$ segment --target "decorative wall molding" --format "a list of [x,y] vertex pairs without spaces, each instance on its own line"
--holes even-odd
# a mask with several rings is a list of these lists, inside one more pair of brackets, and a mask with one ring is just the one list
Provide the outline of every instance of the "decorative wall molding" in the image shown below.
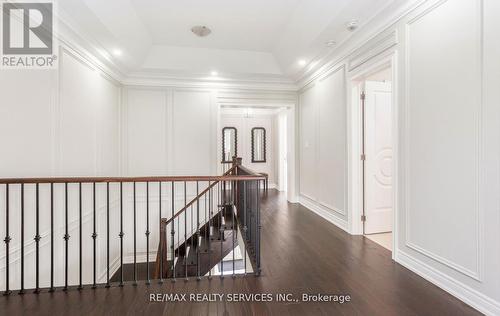
[[428,265],[403,251],[399,250],[396,255],[395,261],[432,283],[436,285],[466,303],[483,313],[487,315],[500,315],[500,302],[493,299],[481,293],[467,285],[445,274],[429,265]]
[[223,77],[208,77],[204,74],[179,73],[172,71],[143,71],[133,72],[129,74],[122,80],[122,84],[132,86],[152,86],[176,88],[182,88],[186,87],[193,88],[226,89],[260,90],[273,91],[296,91],[297,87],[293,81],[283,76],[269,75],[261,75],[227,74]]
[[305,196],[301,195],[299,198],[299,203],[309,210],[315,213],[348,233],[349,233],[348,221],[340,218],[333,213],[337,213],[341,214],[339,210],[331,209],[327,209],[310,199]]
[[358,52],[349,58],[348,67],[348,72],[352,71],[369,60],[375,57],[393,47],[398,44],[397,35],[397,31],[393,30],[388,34],[377,40],[372,43],[368,43],[364,46],[360,48]]
[[[411,172],[408,167],[411,158],[410,153],[409,127],[410,117],[410,85],[406,84],[404,97],[405,101],[403,106],[405,115],[404,119],[405,151],[405,196],[404,201],[405,223],[405,245],[409,248],[441,264],[477,281],[481,282],[483,277],[483,253],[484,237],[482,231],[482,220],[484,211],[480,205],[481,183],[483,183],[483,168],[480,167],[483,160],[482,131],[483,126],[482,121],[483,116],[482,93],[482,57],[479,56],[478,64],[480,68],[476,82],[478,83],[477,91],[480,93],[477,99],[478,108],[476,114],[476,145],[475,143],[476,163],[475,167],[476,173],[475,190],[474,194],[475,204],[474,212],[476,215],[476,240],[477,250],[475,254],[475,258],[477,263],[477,270],[473,271],[444,257],[439,255],[420,246],[411,240],[411,230],[409,197]],[[404,61],[406,70],[405,73],[405,81],[409,84],[411,69],[409,63],[410,59],[411,25],[417,22],[439,7],[449,1],[447,0],[436,0],[427,3],[414,13],[405,24],[405,36],[406,40]],[[482,56],[482,10],[478,10],[479,16],[476,16],[478,23],[476,26],[478,30],[477,34],[478,38],[476,48],[480,56]],[[483,0],[473,0],[481,4]]]
[[[10,264],[14,264],[21,260],[21,245],[20,243],[10,248],[9,253],[10,254],[9,261]],[[27,236],[25,236],[24,253],[25,258],[30,255],[35,253],[36,248],[34,239]],[[40,233],[41,240],[40,238],[39,248],[41,249],[46,246],[50,246],[50,230],[46,230]],[[93,211],[89,211],[82,214],[82,226],[90,222],[93,218]],[[68,222],[68,232],[74,231],[79,228],[79,219],[75,219]],[[65,226],[56,227],[54,233],[54,238],[61,237],[64,235]],[[105,213],[106,209],[106,205],[97,206],[96,214],[98,217]],[[119,207],[119,199],[110,200],[110,209]],[[4,261],[0,267],[0,271],[5,270],[5,259],[6,255],[4,252],[0,257],[0,261]],[[84,236],[84,238],[91,238],[91,236]]]
[[78,53],[82,58],[92,63],[97,69],[118,82],[121,82],[127,72],[126,68],[113,62],[112,59],[106,58],[98,53],[106,50],[97,43],[82,29],[78,29],[73,26],[76,24],[69,20],[71,19],[61,10],[56,10],[55,16],[57,20],[57,32],[55,35],[58,39],[60,45]]
[[[356,35],[343,42],[338,45],[339,49],[334,50],[332,53],[324,56],[317,61],[316,66],[305,72],[298,75],[295,79],[296,84],[300,90],[319,77],[329,72],[339,64],[352,57],[352,56],[363,55],[360,50],[366,49],[370,50],[370,47],[378,42],[377,38],[380,38],[384,32],[390,32],[398,22],[407,16],[411,12],[428,0],[413,0],[407,1],[397,7],[382,14],[359,29]],[[375,51],[379,55],[381,52]]]

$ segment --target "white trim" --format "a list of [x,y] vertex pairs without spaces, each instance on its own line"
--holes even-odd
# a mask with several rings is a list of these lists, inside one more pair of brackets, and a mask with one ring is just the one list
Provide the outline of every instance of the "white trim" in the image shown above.
[[122,81],[123,85],[136,86],[152,86],[178,88],[191,87],[189,88],[232,89],[252,90],[257,89],[270,91],[295,92],[297,89],[295,82],[284,76],[279,76],[259,75],[261,76],[238,74],[230,74],[222,78],[215,78],[209,77],[205,74],[180,73],[165,71],[158,72],[152,71],[141,71],[139,72],[133,72],[127,75]]
[[[9,264],[14,264],[21,260],[21,242],[10,248],[9,253]],[[24,247],[24,255],[25,259],[29,255],[35,252],[36,243],[33,239],[25,238]],[[50,229],[48,229],[40,233],[40,238],[39,249],[43,249],[43,247],[50,245]],[[88,211],[82,214],[82,226],[87,223],[93,220],[93,211]],[[76,231],[79,227],[79,219],[78,218],[71,220],[68,224],[68,232]],[[54,227],[54,237],[60,237],[65,230],[65,226]],[[106,204],[97,207],[96,213],[96,217],[98,217],[106,211]],[[114,208],[119,206],[119,199],[114,199],[110,201],[110,209]],[[5,253],[0,254],[0,261],[5,261],[6,257]],[[0,265],[0,271],[4,271],[6,267],[5,262]],[[80,237],[76,236],[72,239],[77,239]]]
[[500,303],[470,287],[465,284],[460,282],[455,279],[450,277],[434,268],[416,259],[400,250],[395,258],[396,262],[400,264],[459,299],[481,312],[487,315],[500,315]]
[[415,0],[408,1],[402,5],[376,18],[379,21],[371,21],[358,30],[356,35],[337,45],[344,49],[335,50],[330,54],[326,55],[315,63],[317,66],[312,68],[305,73],[301,73],[296,79],[296,83],[300,89],[312,82],[317,78],[330,71],[343,61],[358,55],[360,50],[367,49],[377,43],[376,39],[396,25],[399,21],[407,16],[411,12],[426,2],[428,0]]
[[302,195],[299,198],[299,203],[303,206],[310,211],[315,213],[331,223],[335,225],[348,233],[350,233],[347,221],[335,215],[332,211],[339,213],[341,212],[338,210],[328,209],[322,206],[308,198]]
[[[109,270],[109,274],[110,280],[116,272],[117,272],[120,267],[120,257],[119,255],[110,263]],[[103,284],[107,282],[107,271],[105,268],[104,270],[97,278],[96,284]]]
[[482,189],[480,185],[484,176],[483,171],[480,165],[483,160],[482,130],[483,126],[482,121],[483,115],[482,92],[482,75],[483,71],[482,52],[482,4],[483,0],[475,0],[479,8],[479,16],[476,17],[478,21],[477,29],[478,35],[477,45],[478,59],[477,61],[479,69],[477,76],[478,91],[479,91],[478,101],[479,107],[476,112],[475,122],[477,135],[475,147],[476,157],[476,163],[475,167],[477,176],[475,180],[475,206],[474,211],[476,215],[476,259],[477,269],[474,271],[443,257],[424,248],[411,241],[410,208],[410,171],[408,167],[412,158],[410,154],[409,126],[411,105],[410,102],[410,75],[411,71],[410,64],[410,47],[411,37],[410,26],[449,1],[450,0],[435,0],[434,2],[430,2],[428,7],[423,8],[422,12],[417,12],[415,16],[411,17],[404,25],[405,33],[405,54],[404,58],[405,68],[405,93],[404,97],[405,123],[405,158],[406,162],[405,175],[405,199],[404,203],[405,221],[405,245],[409,248],[450,268],[461,273],[466,276],[478,281],[482,281],[483,252],[482,247],[484,243],[481,221],[482,215],[484,212],[481,207],[480,196]]
[[[398,220],[400,210],[398,210],[398,184],[399,174],[398,170],[399,158],[399,122],[398,118],[399,114],[398,89],[399,83],[397,73],[397,51],[393,48],[381,55],[377,54],[373,55],[370,59],[365,60],[363,65],[347,78],[348,102],[350,115],[348,121],[348,142],[350,145],[350,158],[348,164],[349,182],[348,187],[352,190],[349,200],[349,225],[350,231],[354,234],[359,235],[363,234],[363,223],[361,220],[362,210],[361,208],[363,199],[361,187],[362,185],[362,164],[359,158],[361,153],[360,147],[361,145],[360,124],[361,124],[359,107],[353,106],[352,91],[356,85],[352,82],[367,75],[375,72],[387,66],[391,67],[393,80],[392,91],[392,118],[393,156],[393,179],[395,179],[393,186],[393,219],[392,258],[394,259],[399,250],[397,246],[399,229]],[[355,138],[354,135],[360,136]]]

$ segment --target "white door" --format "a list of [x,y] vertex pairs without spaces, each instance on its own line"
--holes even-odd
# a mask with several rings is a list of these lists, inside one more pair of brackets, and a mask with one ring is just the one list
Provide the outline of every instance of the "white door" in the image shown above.
[[366,217],[365,226],[365,234],[388,232],[392,231],[393,210],[392,187],[392,169],[393,163],[391,102],[392,102],[391,84],[386,82],[365,81],[365,156],[365,213]]

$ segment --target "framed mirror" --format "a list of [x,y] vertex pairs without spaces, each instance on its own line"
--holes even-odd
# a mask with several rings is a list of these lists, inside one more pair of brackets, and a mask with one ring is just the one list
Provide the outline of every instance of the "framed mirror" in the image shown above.
[[251,147],[252,159],[252,163],[266,163],[266,132],[265,128],[261,127],[254,127],[251,131],[251,141],[252,149]]
[[234,127],[224,127],[222,130],[222,161],[223,163],[232,162],[232,158],[237,155],[237,129]]

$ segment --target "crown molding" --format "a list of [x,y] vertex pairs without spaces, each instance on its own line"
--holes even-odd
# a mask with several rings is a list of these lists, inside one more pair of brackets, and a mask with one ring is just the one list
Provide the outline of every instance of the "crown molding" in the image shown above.
[[409,13],[427,1],[428,0],[408,0],[404,3],[393,3],[394,7],[386,7],[387,10],[382,12],[360,28],[353,36],[340,43],[337,48],[315,61],[315,66],[307,68],[307,70],[297,75],[294,79],[299,91],[312,82],[335,68],[339,64],[351,57],[358,58],[363,52],[369,42],[373,41],[380,42],[376,39],[385,33],[394,33],[393,26]]
[[82,29],[76,26],[77,25],[64,10],[57,8],[54,15],[57,25],[55,35],[59,42],[59,44],[68,48],[77,53],[90,62],[98,69],[119,83],[121,83],[129,70],[122,65],[115,62],[109,57],[106,58],[103,54],[106,50],[94,40]]
[[172,87],[206,88],[215,89],[230,89],[253,90],[282,91],[297,91],[297,87],[293,80],[281,75],[255,74],[225,74],[215,77],[201,73],[193,73],[181,72],[173,70],[162,70],[147,69],[130,73],[123,79],[122,83],[127,86],[149,86]]
[[[306,67],[304,71],[293,77],[271,74],[245,74],[225,73],[214,78],[205,73],[191,73],[168,69],[142,69],[138,71],[132,71],[122,64],[118,63],[102,52],[106,51],[103,47],[81,28],[62,10],[56,10],[56,16],[58,24],[56,36],[61,44],[72,49],[94,64],[98,68],[124,86],[148,86],[182,88],[201,88],[216,89],[297,92],[313,81],[331,71],[340,63],[351,57],[360,56],[368,43],[390,29],[402,18],[427,0],[407,0],[404,4],[399,3],[383,8],[379,14],[364,25],[352,36],[339,44],[337,48],[317,58],[314,62],[314,67]],[[382,45],[393,45],[389,39]]]

